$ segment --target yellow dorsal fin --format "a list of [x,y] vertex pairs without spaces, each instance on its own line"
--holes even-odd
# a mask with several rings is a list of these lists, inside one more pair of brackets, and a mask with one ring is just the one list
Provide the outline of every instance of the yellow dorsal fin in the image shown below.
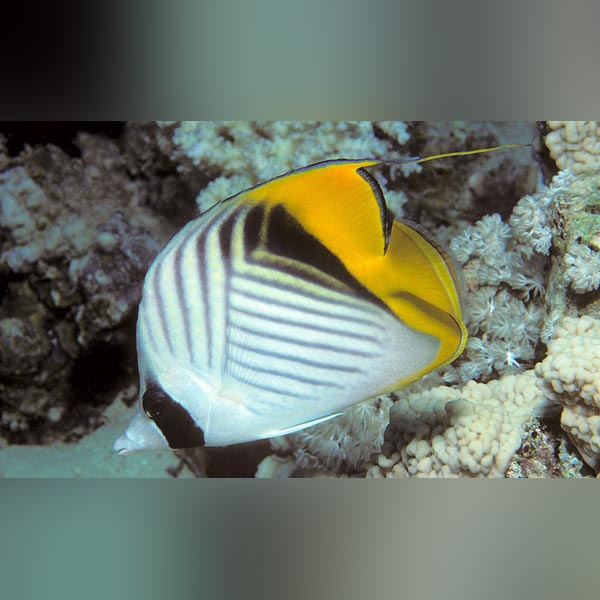
[[385,214],[381,214],[380,206],[371,184],[357,171],[363,168],[378,165],[378,160],[342,160],[320,163],[282,176],[244,192],[241,199],[247,201],[283,204],[288,212],[312,235],[318,239],[344,262],[353,255],[371,257],[383,255],[385,248]]
[[509,144],[488,148],[439,154],[426,157],[413,157],[402,159],[342,159],[320,162],[291,172],[273,179],[241,193],[238,198],[243,201],[283,204],[288,212],[304,226],[306,230],[322,242],[345,263],[349,261],[383,255],[387,247],[391,228],[384,199],[378,184],[365,169],[382,164],[420,163],[442,158],[484,153],[503,149],[528,146],[524,144]]

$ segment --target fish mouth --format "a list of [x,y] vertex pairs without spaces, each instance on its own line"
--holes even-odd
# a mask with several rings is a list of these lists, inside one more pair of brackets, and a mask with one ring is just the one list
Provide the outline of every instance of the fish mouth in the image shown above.
[[150,421],[141,414],[137,413],[124,433],[117,439],[113,445],[114,452],[119,456],[123,456],[147,450],[161,450],[169,447],[166,440],[156,425]]
[[113,451],[119,456],[125,456],[131,454],[135,452],[135,448],[132,447],[132,441],[129,437],[125,431],[116,441],[113,446]]

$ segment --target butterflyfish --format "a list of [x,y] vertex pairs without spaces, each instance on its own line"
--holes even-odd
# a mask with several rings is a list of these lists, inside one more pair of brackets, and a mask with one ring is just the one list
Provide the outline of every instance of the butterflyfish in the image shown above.
[[386,205],[381,188],[367,169],[384,163],[415,162],[498,149],[494,148],[397,161],[340,159],[317,163],[282,175],[224,200],[185,226],[158,255],[146,275],[137,321],[137,347],[140,378],[139,407],[126,432],[113,445],[120,455],[146,449],[222,446],[288,434],[335,417],[355,403],[405,385],[458,358],[465,346],[467,334],[461,311],[458,277],[447,253],[426,231],[411,223],[394,220]]

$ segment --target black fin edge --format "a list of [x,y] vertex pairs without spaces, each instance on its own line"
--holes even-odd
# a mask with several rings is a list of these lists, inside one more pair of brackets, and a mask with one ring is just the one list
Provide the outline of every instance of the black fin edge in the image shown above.
[[386,253],[390,241],[393,218],[392,218],[387,206],[383,192],[377,180],[364,168],[360,167],[356,171],[370,186],[376,199],[379,209],[383,235],[384,237],[384,254]]

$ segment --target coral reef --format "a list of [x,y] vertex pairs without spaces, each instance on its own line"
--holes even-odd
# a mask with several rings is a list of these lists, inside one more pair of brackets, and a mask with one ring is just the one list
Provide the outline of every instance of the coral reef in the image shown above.
[[547,418],[543,419],[532,417],[524,428],[521,446],[513,456],[506,471],[506,477],[511,478],[579,478],[588,476],[591,472],[573,450],[561,431],[555,430],[552,420]]
[[420,392],[404,393],[399,396],[390,411],[390,422],[381,451],[367,472],[367,477],[444,476],[581,477],[583,465],[579,459],[567,450],[565,442],[541,427],[536,417],[549,416],[562,408],[560,423],[588,465],[597,471],[600,463],[600,320],[585,316],[579,318],[565,317],[556,329],[555,338],[549,343],[547,357],[534,368],[517,375],[508,375],[484,384],[470,381],[461,389],[442,386]]
[[[0,421],[6,437],[16,442],[34,441],[44,443],[77,430],[82,434],[100,423],[99,410],[103,402],[100,398],[106,374],[98,363],[94,372],[93,363],[107,353],[121,358],[130,353],[125,365],[111,364],[123,375],[136,373],[131,318],[135,313],[145,272],[156,254],[175,229],[145,206],[147,188],[143,179],[131,180],[125,157],[114,140],[81,132],[76,139],[82,158],[73,158],[53,145],[28,147],[16,158],[8,158],[0,175],[0,275],[4,284],[0,305]],[[106,386],[118,385],[118,375],[115,371]],[[113,346],[128,348],[126,352],[110,350]]]
[[532,370],[518,375],[509,375],[485,384],[470,381],[461,389],[440,386],[424,392],[416,392],[400,396],[392,408],[385,442],[375,464],[367,472],[368,477],[390,476],[395,477],[418,476],[436,477],[471,476],[503,476],[513,454],[520,448],[524,425],[533,414],[539,413],[548,404],[542,392],[538,387]]
[[[560,360],[553,355],[558,342],[550,344],[545,360],[545,344],[571,324],[563,317],[598,316],[600,272],[599,246],[600,226],[598,219],[600,176],[596,171],[577,174],[560,170],[549,186],[521,198],[505,221],[498,214],[486,215],[473,224],[461,221],[434,231],[449,247],[457,263],[463,268],[465,318],[470,337],[464,353],[455,363],[393,395],[393,404],[382,450],[366,468],[369,476],[518,476],[581,476],[581,461],[567,451],[564,439],[554,438],[552,451],[547,437],[540,434],[528,448],[534,448],[535,458],[521,456],[520,467],[513,458],[527,435],[532,418],[558,419],[557,403],[564,405],[560,422],[587,464],[597,471],[600,462],[597,443],[598,413],[595,399],[576,388],[568,399],[557,397],[560,375],[544,375],[557,385],[557,390],[541,376],[558,362],[565,369],[579,369],[582,378],[591,378],[598,336],[588,322],[584,346],[590,362],[581,367],[566,351]],[[380,437],[380,429],[363,432],[363,443],[372,448]],[[303,433],[305,438],[322,436],[318,426]],[[328,462],[322,452],[323,469],[337,468],[336,461]]]
[[[310,122],[258,121],[254,122],[236,121],[185,121],[183,122],[160,122],[162,126],[172,131],[172,142],[175,148],[171,155],[172,160],[179,163],[184,171],[202,170],[213,175],[212,181],[198,194],[197,203],[201,212],[218,202],[242,190],[293,169],[326,159],[344,157],[381,157],[400,158],[398,148],[408,142],[409,136],[405,122],[355,122],[339,121]],[[406,198],[403,193],[388,192],[395,209],[399,211]],[[405,165],[405,172],[419,169],[418,165]]]
[[[170,157],[184,173],[204,171],[212,181],[198,194],[197,203],[201,211],[232,194],[290,170],[323,160],[343,157],[352,158],[400,158],[484,147],[513,142],[516,137],[528,142],[533,130],[527,124],[466,122],[439,123],[382,121],[260,122],[223,121],[219,122],[161,122],[161,147],[167,148],[164,138],[172,133]],[[397,165],[391,168],[384,168],[378,176],[390,208],[396,215],[414,218],[421,214],[434,216],[445,222],[476,213],[486,214],[485,200],[490,190],[496,190],[495,203],[510,206],[520,197],[534,189],[537,170],[526,154],[517,155],[482,155],[464,160],[442,161],[428,164],[426,177],[420,177],[422,166],[415,164]]]
[[[362,402],[351,407],[342,415],[323,424],[271,442],[280,458],[287,459],[287,467],[282,467],[281,463],[273,463],[280,469],[288,469],[295,474],[307,471],[327,470],[332,472],[349,471],[360,471],[369,460],[372,454],[379,450],[383,441],[383,435],[389,421],[389,413],[392,402],[391,398],[383,396]],[[291,462],[295,468],[289,467]]]
[[573,174],[577,174],[600,169],[600,123],[596,121],[547,121],[546,123],[550,131],[545,138],[545,143],[560,170],[570,170]]
[[584,311],[593,316],[598,315],[598,301],[597,294],[600,283],[598,272],[594,267],[600,264],[600,217],[598,213],[600,206],[600,173],[596,171],[576,175],[565,169],[555,176],[550,186],[533,195],[522,200],[519,204],[535,202],[545,216],[545,220],[534,219],[531,225],[522,232],[526,239],[532,239],[537,235],[547,236],[551,232],[552,244],[545,302],[547,315],[542,328],[541,340],[546,343],[551,339],[557,322],[565,315],[577,316]]
[[567,317],[561,321],[549,346],[547,358],[537,365],[535,371],[540,380],[539,387],[545,395],[562,406],[561,426],[566,431],[588,465],[597,471],[600,466],[600,320],[587,316],[577,318]]
[[[546,358],[533,369],[517,377],[535,377],[542,396],[523,406],[528,409],[512,424],[520,433],[512,439],[494,436],[514,452],[519,445],[522,428],[528,417],[544,414],[557,401],[564,405],[560,421],[588,465],[597,470],[599,463],[597,442],[598,414],[593,394],[582,390],[583,381],[590,382],[597,365],[598,331],[588,316],[573,320],[582,313],[596,314],[598,310],[598,273],[593,266],[598,264],[597,237],[600,231],[597,213],[600,179],[598,173],[585,173],[577,176],[568,171],[561,171],[548,187],[518,202],[507,224],[495,216],[485,217],[472,227],[463,226],[460,235],[450,238],[450,246],[463,268],[467,291],[465,298],[466,319],[471,337],[464,354],[456,363],[437,375],[446,381],[463,383],[469,379],[492,380],[479,392],[484,400],[476,404],[494,407],[494,422],[506,422],[515,416],[514,400],[506,404],[506,385],[513,386],[510,373],[533,367],[532,361],[554,334],[559,337],[548,346]],[[436,426],[451,432],[465,415],[445,414],[439,399],[469,398],[474,384],[470,382],[460,391],[447,387],[421,392],[402,392],[392,408],[389,435],[396,440],[403,468],[416,468],[400,451],[409,442],[402,418],[415,419],[413,406],[432,404],[431,413],[439,412],[434,425],[418,411],[433,437]],[[493,467],[482,463],[474,470],[489,475],[503,475],[509,456],[500,454]],[[567,399],[556,394],[563,391],[561,377],[570,378],[571,392]],[[383,465],[388,464],[394,454],[384,444]],[[430,474],[448,473],[447,464],[431,468]],[[586,351],[585,360],[575,350],[577,344]],[[584,249],[587,261],[573,260]],[[423,423],[413,431],[418,441]],[[574,473],[563,467],[561,475]],[[416,386],[426,388],[430,383],[422,382]],[[577,298],[584,292],[588,293],[586,298]],[[577,371],[582,379],[572,378]]]
[[[383,168],[376,175],[395,215],[419,221],[447,245],[463,275],[465,319],[471,338],[459,360],[404,390],[356,405],[340,418],[271,442],[252,447],[180,454],[195,474],[248,474],[261,459],[257,476],[448,476],[579,477],[600,471],[600,404],[597,379],[600,363],[600,190],[598,122],[549,122],[545,126],[545,143],[560,172],[544,187],[537,166],[527,149]],[[113,417],[105,410],[121,389],[118,405],[135,401],[135,313],[145,272],[157,252],[177,229],[210,205],[260,181],[315,161],[341,157],[400,158],[532,140],[535,124],[475,122],[228,122],[138,122],[115,128],[117,139],[81,131],[68,149],[46,144],[12,150],[0,131],[0,445],[75,442]]]

